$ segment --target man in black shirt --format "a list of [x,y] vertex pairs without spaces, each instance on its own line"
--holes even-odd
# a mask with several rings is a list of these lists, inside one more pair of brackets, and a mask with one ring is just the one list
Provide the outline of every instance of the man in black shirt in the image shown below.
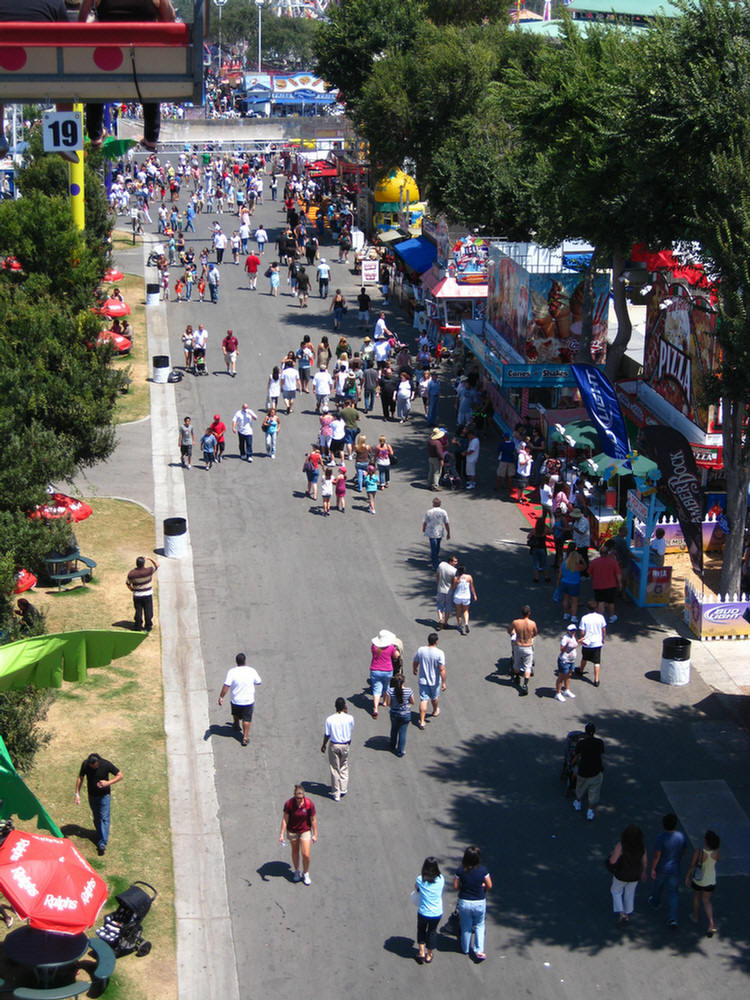
[[594,723],[588,723],[585,728],[585,736],[577,743],[573,762],[577,767],[577,777],[575,793],[575,798],[573,804],[576,811],[581,811],[584,795],[588,794],[588,807],[586,815],[586,820],[594,820],[595,816],[594,810],[599,801],[603,775],[602,757],[604,750],[603,740],[595,737],[596,729]]
[[109,835],[111,798],[110,787],[123,779],[123,774],[115,765],[93,752],[82,764],[76,781],[75,792],[75,804],[80,804],[80,789],[85,776],[87,783],[88,798],[96,830],[98,853],[101,857],[105,853]]
[[383,370],[380,379],[380,395],[384,420],[393,419],[395,414],[396,402],[395,398],[398,386],[399,379],[392,371],[390,364],[386,363],[386,367]]

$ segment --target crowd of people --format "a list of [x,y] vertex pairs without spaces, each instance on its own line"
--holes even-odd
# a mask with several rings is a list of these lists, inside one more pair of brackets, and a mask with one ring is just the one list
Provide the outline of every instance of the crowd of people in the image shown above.
[[[348,304],[341,288],[329,295],[333,269],[321,251],[320,231],[303,186],[272,171],[273,187],[280,183],[287,221],[275,243],[259,219],[250,228],[248,198],[222,197],[242,221],[228,242],[219,222],[213,224],[213,246],[200,252],[199,271],[226,266],[225,251],[247,274],[252,292],[273,245],[274,257],[265,270],[269,294],[279,294],[282,268],[286,268],[286,289],[304,309],[313,290],[312,269],[320,299],[330,298],[328,334],[307,335],[283,352],[267,374],[263,408],[243,402],[226,425],[217,412],[199,439],[204,468],[209,471],[223,460],[229,435],[235,436],[241,460],[254,462],[253,434],[262,429],[266,457],[274,460],[285,420],[305,420],[314,443],[305,451],[301,468],[311,512],[327,517],[359,509],[374,515],[395,481],[391,476],[399,456],[383,425],[416,423],[425,440],[426,484],[433,492],[478,488],[481,443],[491,409],[472,361],[457,350],[451,387],[454,412],[450,431],[445,423],[445,371],[440,369],[426,335],[410,348],[388,325],[386,312],[374,309],[370,291],[363,286],[356,298],[357,338],[345,320]],[[560,703],[576,698],[570,680],[585,678],[589,663],[598,688],[607,630],[616,624],[628,543],[620,535],[606,543],[592,559],[587,482],[557,449],[548,449],[537,428],[517,427],[500,445],[494,486],[509,498],[534,496],[540,508],[528,535],[533,583],[550,583],[549,599],[560,601],[563,627],[556,667],[555,699]],[[479,599],[473,574],[456,553],[441,553],[442,542],[451,540],[451,521],[442,497],[435,495],[422,519],[422,532],[430,546],[429,565],[435,581],[436,626],[412,655],[410,679],[402,641],[385,627],[371,640],[369,681],[373,720],[386,710],[390,726],[389,747],[396,758],[406,757],[410,726],[422,732],[440,719],[442,695],[447,691],[446,655],[439,645],[439,633],[455,624],[460,636],[470,635],[470,608]],[[463,952],[484,961],[486,894],[493,887],[478,846],[471,845],[455,870],[453,885],[459,894],[454,923]],[[279,840],[291,846],[293,881],[311,885],[311,854],[318,837],[317,808],[299,784],[283,806]],[[339,802],[348,794],[354,720],[341,696],[325,721],[321,752],[328,756],[332,800]],[[427,858],[414,886],[418,908],[417,961],[427,965],[433,960],[445,881],[436,858]],[[575,748],[575,808],[593,821],[601,794],[603,745],[591,724]],[[186,369],[199,375],[206,371],[206,355],[217,342],[228,377],[236,377],[242,336],[229,329],[213,342],[204,324],[188,325],[182,338]],[[511,641],[511,677],[521,696],[527,694],[534,671],[534,643],[539,631],[527,604],[507,628]],[[251,668],[239,660],[225,679],[221,699],[231,692],[233,725],[243,746],[247,746],[258,678],[244,676]],[[627,918],[633,907],[633,843],[630,830],[610,855],[615,912]],[[713,933],[710,899],[711,861],[694,877],[700,856],[688,873],[699,905],[701,898]],[[178,443],[182,465],[190,469],[195,438],[190,417],[183,418]],[[247,183],[254,186],[253,211],[262,204],[263,184],[253,180],[267,165],[249,165]],[[659,906],[666,861],[654,854],[656,884],[650,905]],[[339,260],[346,261],[346,214],[338,219]],[[593,590],[585,614],[579,614],[581,592],[589,579]],[[189,253],[175,246],[174,266],[183,265]],[[179,206],[179,191],[166,220],[169,229]],[[365,504],[347,505],[349,494],[361,494]]]

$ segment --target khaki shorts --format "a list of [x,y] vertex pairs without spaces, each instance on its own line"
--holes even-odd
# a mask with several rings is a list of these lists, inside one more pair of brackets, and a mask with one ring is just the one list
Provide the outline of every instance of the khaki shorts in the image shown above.
[[292,833],[287,831],[287,838],[290,843],[300,841],[311,841],[312,835],[312,831],[306,831],[300,834],[296,833]]

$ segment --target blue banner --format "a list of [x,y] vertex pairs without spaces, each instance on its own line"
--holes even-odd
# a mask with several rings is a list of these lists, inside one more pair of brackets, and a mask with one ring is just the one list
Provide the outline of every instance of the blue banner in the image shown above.
[[626,428],[614,388],[604,374],[595,366],[584,364],[573,364],[571,368],[581,393],[582,400],[591,420],[597,430],[603,452],[611,458],[626,460],[631,450]]

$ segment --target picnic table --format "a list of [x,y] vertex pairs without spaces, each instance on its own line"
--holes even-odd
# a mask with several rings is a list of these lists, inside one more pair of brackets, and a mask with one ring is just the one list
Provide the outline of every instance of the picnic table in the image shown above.
[[78,578],[83,586],[90,581],[93,571],[97,565],[95,561],[80,554],[76,548],[66,553],[61,553],[54,551],[48,553],[44,560],[48,575],[50,580],[57,585],[59,592],[63,586]]
[[54,986],[58,977],[62,977],[66,971],[70,971],[89,949],[89,941],[85,933],[71,934],[41,930],[25,925],[6,935],[3,945],[6,957],[14,963],[31,969],[38,984],[45,989]]

